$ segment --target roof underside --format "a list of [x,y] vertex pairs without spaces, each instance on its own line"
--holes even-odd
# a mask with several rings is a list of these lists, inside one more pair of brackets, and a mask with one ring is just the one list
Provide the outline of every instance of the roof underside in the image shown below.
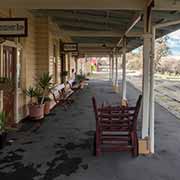
[[[57,23],[60,29],[64,32],[71,37],[72,41],[78,43],[81,50],[87,51],[92,48],[92,51],[96,52],[97,48],[103,52],[106,52],[115,47],[118,42],[123,34],[130,25],[133,19],[140,15],[144,13],[139,10],[75,10],[41,9],[35,9],[37,10],[32,10],[33,14],[37,16],[46,16],[51,17],[52,20]],[[174,21],[180,19],[180,11],[153,11],[152,16],[152,21],[153,25],[166,22]],[[141,45],[143,40],[139,37],[135,37],[133,36],[128,37],[127,46],[129,51]],[[165,28],[161,28],[157,30],[157,37],[160,37],[176,30],[180,28],[180,25],[170,26]],[[138,22],[130,32],[132,34],[143,33],[143,19]]]

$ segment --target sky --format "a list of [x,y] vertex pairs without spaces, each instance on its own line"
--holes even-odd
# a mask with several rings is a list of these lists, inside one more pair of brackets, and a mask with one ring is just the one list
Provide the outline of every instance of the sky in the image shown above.
[[[168,56],[168,57],[172,57],[176,59],[180,59],[180,30],[178,30],[176,31],[171,33],[166,36],[170,37],[168,39],[168,46],[170,49],[171,54],[169,55]],[[139,52],[139,48],[135,49],[133,51],[134,53]]]
[[180,56],[180,30],[178,30],[174,32],[169,34],[168,37],[169,35],[168,45],[170,49],[172,56]]

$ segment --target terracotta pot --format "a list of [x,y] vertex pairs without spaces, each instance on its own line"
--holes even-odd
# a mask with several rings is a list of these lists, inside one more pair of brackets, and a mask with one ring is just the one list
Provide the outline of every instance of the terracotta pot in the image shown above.
[[30,117],[31,117],[36,120],[44,118],[44,104],[40,105],[38,104],[39,105],[32,104],[34,105],[29,105],[29,113]]
[[80,84],[80,88],[83,89],[84,87],[84,81],[81,81]]
[[45,103],[44,110],[44,114],[46,114],[46,115],[50,113],[51,101],[46,101]]
[[0,134],[0,149],[1,149],[5,146],[7,137],[7,133],[5,132],[4,132]]

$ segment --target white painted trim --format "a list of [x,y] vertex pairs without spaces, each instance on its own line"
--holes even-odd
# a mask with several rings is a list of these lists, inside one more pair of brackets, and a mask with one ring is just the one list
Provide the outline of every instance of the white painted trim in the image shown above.
[[115,71],[115,87],[118,88],[118,53],[116,51],[115,58],[115,68],[116,66]]
[[109,56],[109,81],[113,80],[112,79],[112,64],[111,53]]
[[127,99],[126,94],[126,47],[124,47],[122,51],[123,55],[122,56],[122,100],[126,100]]
[[161,23],[154,26],[154,28],[161,28],[174,25],[179,24],[180,24],[180,20],[175,20],[177,21],[172,21],[164,23]]
[[150,143],[149,145],[151,154],[152,153],[154,153],[154,111],[155,107],[154,88],[154,63],[155,49],[154,51],[155,47],[155,36],[156,30],[154,27],[152,30],[153,37],[152,40],[152,48],[150,62],[150,89],[149,104],[150,102],[149,107],[149,122],[150,138]]
[[118,41],[117,46],[117,47],[121,47],[120,46],[123,41],[124,36],[128,35],[128,34],[139,21],[140,21],[142,17],[141,13],[140,15],[133,18],[132,22],[128,27],[123,34],[121,39]]
[[113,52],[112,59],[112,83],[114,87],[114,54]]

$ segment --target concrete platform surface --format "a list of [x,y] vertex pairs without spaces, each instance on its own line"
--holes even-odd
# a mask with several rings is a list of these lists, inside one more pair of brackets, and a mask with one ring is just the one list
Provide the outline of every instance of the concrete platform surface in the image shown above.
[[[15,140],[10,144],[0,151],[0,180],[180,180],[180,121],[159,105],[156,103],[155,122],[155,148],[156,154],[147,156],[140,156],[133,159],[129,153],[104,153],[101,157],[97,158],[92,155],[93,147],[93,136],[95,128],[95,120],[91,102],[92,94],[97,97],[98,102],[114,103],[119,103],[119,95],[113,92],[110,82],[101,80],[90,80],[89,86],[74,95],[74,103],[65,111],[60,107],[55,108],[43,121],[39,129],[36,123],[25,123],[20,131],[10,134],[8,138]],[[138,91],[128,84],[127,91],[130,104],[134,104],[138,96]],[[139,120],[139,129],[141,124]]]

